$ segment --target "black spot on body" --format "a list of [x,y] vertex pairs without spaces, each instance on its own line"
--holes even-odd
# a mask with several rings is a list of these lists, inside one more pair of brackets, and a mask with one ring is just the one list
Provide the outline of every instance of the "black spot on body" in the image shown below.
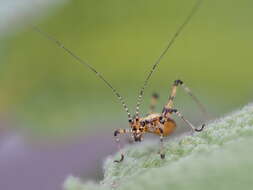
[[161,128],[159,128],[160,133],[163,134],[163,129]]
[[142,121],[141,120],[140,125],[144,127],[145,125],[145,121]]

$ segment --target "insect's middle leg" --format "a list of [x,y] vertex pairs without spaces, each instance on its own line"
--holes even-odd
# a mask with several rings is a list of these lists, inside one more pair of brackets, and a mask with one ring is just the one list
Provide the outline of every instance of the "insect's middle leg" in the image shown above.
[[177,89],[178,85],[180,85],[184,83],[180,80],[175,80],[171,90],[171,93],[169,97],[168,102],[164,107],[163,111],[162,112],[163,117],[168,118],[171,113],[168,111],[173,108],[173,102],[176,96]]
[[[114,131],[114,134],[115,140],[118,145],[118,149],[120,152],[121,148],[119,136],[120,134],[124,134],[129,133],[132,131],[128,129],[118,129]],[[121,156],[120,160],[115,160],[113,161],[118,163],[123,161],[124,159],[124,155],[125,154],[121,153]]]
[[163,129],[159,128],[160,132],[161,132],[160,137],[160,151],[159,151],[161,159],[164,159],[165,158],[164,147],[163,140],[164,138]]
[[150,131],[159,131],[159,133],[158,133],[160,136],[160,148],[159,152],[161,159],[164,159],[165,158],[164,147],[164,142],[163,144],[164,138],[164,131],[162,127],[163,126],[157,126],[149,125],[148,127],[147,125],[147,130]]
[[157,93],[153,93],[150,104],[149,109],[149,114],[150,114],[154,113],[158,98],[159,98],[159,95]]

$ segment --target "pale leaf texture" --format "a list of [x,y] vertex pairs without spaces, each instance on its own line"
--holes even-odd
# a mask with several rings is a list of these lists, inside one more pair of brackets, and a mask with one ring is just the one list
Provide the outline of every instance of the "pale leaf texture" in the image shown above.
[[166,151],[166,158],[162,161],[157,153],[158,149],[158,142],[148,142],[126,147],[124,151],[126,155],[125,161],[119,164],[113,163],[113,160],[120,157],[119,153],[111,158],[107,158],[104,165],[104,179],[98,184],[83,182],[79,179],[74,177],[70,177],[65,181],[64,186],[65,190],[73,190],[114,189],[127,190],[131,189],[136,190],[152,190],[156,189],[163,190],[170,190],[185,189],[190,190],[227,189],[231,190],[236,189],[253,189],[253,103],[235,112],[217,120],[210,122],[201,133],[187,134],[179,138],[169,141],[165,143]]

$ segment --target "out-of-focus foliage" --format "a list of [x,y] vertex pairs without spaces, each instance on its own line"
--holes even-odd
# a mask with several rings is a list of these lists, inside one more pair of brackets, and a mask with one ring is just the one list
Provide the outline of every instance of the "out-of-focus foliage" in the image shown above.
[[123,150],[126,154],[126,158],[121,164],[116,164],[112,161],[116,157],[108,158],[105,164],[105,172],[104,179],[99,186],[91,183],[87,184],[82,183],[80,179],[73,177],[69,177],[66,181],[64,186],[66,190],[104,189],[109,189],[114,188],[123,190],[128,189],[148,190],[151,189],[196,189],[249,189],[253,186],[252,175],[252,153],[251,148],[253,144],[252,135],[253,137],[253,105],[251,104],[242,109],[225,117],[210,123],[203,132],[190,136],[186,135],[179,139],[165,144],[166,150],[166,156],[165,160],[161,160],[154,144],[142,144],[138,146],[132,146],[128,147]]
[[[89,70],[78,64],[62,50],[42,37],[28,26],[23,32],[4,40],[5,48],[1,54],[0,79],[0,111],[10,114],[21,125],[32,128],[35,132],[65,133],[67,129],[75,129],[79,127],[93,130],[93,126],[98,126],[100,130],[107,126],[122,123],[122,127],[127,127],[126,116],[120,105],[109,89],[100,81]],[[196,0],[169,1],[165,0],[156,1],[150,0],[122,1],[116,0],[101,1],[87,0],[73,0],[63,6],[44,20],[33,23],[62,41],[69,48],[88,61],[103,74],[125,96],[132,110],[136,102],[137,93],[152,65],[169,39],[184,19]],[[210,1],[206,0],[164,59],[155,73],[145,94],[144,111],[148,107],[149,96],[154,90],[161,94],[161,99],[159,105],[160,111],[167,98],[170,87],[173,80],[180,78],[185,81],[208,107],[215,116],[247,102],[252,98],[252,60],[253,36],[252,13],[253,2],[249,0],[226,0],[222,1],[216,0]],[[176,106],[190,117],[200,120],[192,110],[196,109],[189,98],[181,95],[176,100]]]

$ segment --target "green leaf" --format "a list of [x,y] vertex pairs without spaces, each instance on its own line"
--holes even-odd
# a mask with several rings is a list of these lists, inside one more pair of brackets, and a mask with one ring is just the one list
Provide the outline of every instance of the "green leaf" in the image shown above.
[[126,147],[123,151],[125,152],[126,156],[125,160],[118,165],[112,161],[120,156],[119,153],[112,157],[107,158],[104,165],[105,174],[103,179],[100,184],[84,183],[80,179],[73,177],[69,177],[63,186],[67,190],[106,189],[110,189],[114,188],[123,190],[132,189],[148,190],[159,189],[188,189],[202,189],[251,189],[253,186],[253,166],[252,161],[253,153],[252,149],[253,145],[253,103],[246,106],[242,109],[217,120],[210,122],[207,126],[205,130],[200,133],[190,134],[186,134],[181,137],[172,140],[165,143],[166,157],[163,161],[157,153],[159,148],[157,142],[148,142]]

